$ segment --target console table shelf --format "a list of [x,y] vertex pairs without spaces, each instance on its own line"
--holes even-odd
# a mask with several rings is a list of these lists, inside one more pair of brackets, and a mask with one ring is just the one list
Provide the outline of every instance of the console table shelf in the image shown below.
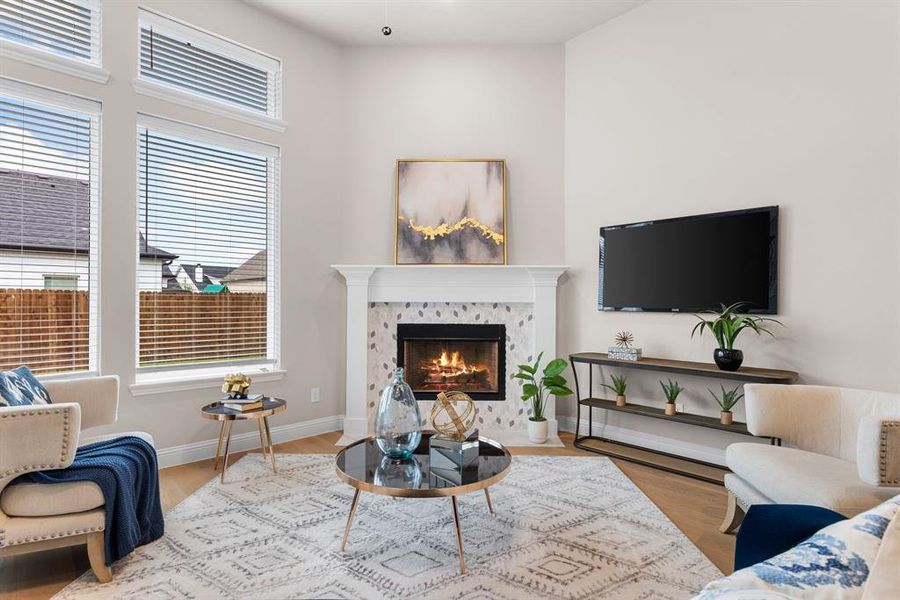
[[586,398],[579,401],[582,405],[614,411],[656,418],[703,427],[720,430],[742,435],[750,435],[745,422],[734,422],[729,425],[722,424],[719,418],[686,413],[677,413],[673,415],[666,415],[663,409],[643,405],[627,404],[623,407],[617,406],[615,401],[598,398]]
[[605,353],[585,352],[570,355],[570,362],[612,366],[627,368],[639,369],[725,379],[750,383],[791,384],[796,381],[798,374],[792,371],[746,367],[732,372],[720,370],[715,364],[654,358],[643,358],[638,361],[628,361],[611,358]]
[[[729,425],[722,424],[718,418],[688,413],[665,414],[664,409],[637,404],[618,406],[611,400],[593,397],[593,366],[604,366],[671,373],[730,380],[746,383],[791,384],[797,380],[798,374],[792,371],[746,367],[734,372],[721,371],[715,364],[652,358],[644,358],[638,361],[627,361],[610,358],[606,353],[585,352],[569,355],[573,371],[577,402],[577,416],[575,446],[582,449],[715,483],[722,484],[722,477],[713,473],[716,469],[725,470],[722,466],[686,457],[650,449],[645,447],[611,440],[593,434],[593,409],[600,409],[651,418],[664,419],[674,423],[706,428],[740,435],[751,436],[746,423],[736,422]],[[588,364],[588,396],[582,399],[576,364]],[[588,435],[580,435],[582,406],[588,409]],[[780,446],[781,440],[777,438],[768,438],[771,444]],[[585,444],[586,441],[602,442],[600,446]],[[690,465],[702,465],[705,469],[694,468]],[[616,447],[622,447],[631,450],[621,451]],[[666,457],[657,461],[652,457]]]

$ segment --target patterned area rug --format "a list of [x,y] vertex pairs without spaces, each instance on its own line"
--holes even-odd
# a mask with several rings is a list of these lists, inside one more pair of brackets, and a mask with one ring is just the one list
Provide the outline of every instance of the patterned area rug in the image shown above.
[[212,480],[166,515],[166,536],[116,564],[112,583],[100,586],[89,572],[55,596],[59,599],[104,598],[308,598],[520,600],[535,598],[578,598],[665,599],[688,598],[721,573],[608,458],[596,457],[515,457],[509,476],[491,490],[496,516],[490,516],[483,493],[462,496],[459,501],[468,574],[460,575],[449,499],[394,499],[362,493],[345,555],[338,551],[353,490],[335,476],[333,456],[279,454],[279,473],[274,476],[260,454],[249,454],[229,468],[227,484]]

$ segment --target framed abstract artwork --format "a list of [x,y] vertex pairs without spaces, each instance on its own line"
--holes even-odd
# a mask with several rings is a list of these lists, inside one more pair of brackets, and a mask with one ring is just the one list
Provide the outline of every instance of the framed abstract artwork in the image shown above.
[[396,181],[395,246],[395,264],[408,264],[501,265],[506,263],[506,165],[503,159],[399,159],[397,163]]

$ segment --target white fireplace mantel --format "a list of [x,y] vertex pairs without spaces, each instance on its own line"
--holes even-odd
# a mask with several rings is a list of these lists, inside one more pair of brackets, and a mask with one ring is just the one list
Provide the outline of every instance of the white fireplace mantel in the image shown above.
[[[554,265],[454,266],[332,265],[345,279],[347,289],[346,360],[346,410],[342,443],[348,443],[368,435],[370,430],[367,408],[368,305],[373,302],[482,302],[533,303],[535,352],[550,356],[556,356],[557,284],[567,267]],[[547,414],[551,436],[556,439],[557,429],[554,406],[548,406]]]

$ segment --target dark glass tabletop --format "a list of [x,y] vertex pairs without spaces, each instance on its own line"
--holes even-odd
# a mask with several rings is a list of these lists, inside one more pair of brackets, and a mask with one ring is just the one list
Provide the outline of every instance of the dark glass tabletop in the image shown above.
[[201,408],[202,415],[206,418],[216,420],[243,419],[261,418],[270,416],[279,413],[286,409],[286,401],[281,399],[266,397],[262,399],[263,404],[262,408],[246,411],[241,411],[228,408],[220,401],[209,404]]
[[423,432],[421,442],[409,459],[401,460],[390,459],[384,455],[373,437],[366,438],[344,448],[336,455],[336,469],[339,477],[355,488],[381,495],[415,497],[431,497],[459,495],[486,488],[502,480],[506,475],[511,464],[511,455],[501,444],[483,437],[479,438],[477,457],[467,464],[432,469],[428,443],[434,432]]

